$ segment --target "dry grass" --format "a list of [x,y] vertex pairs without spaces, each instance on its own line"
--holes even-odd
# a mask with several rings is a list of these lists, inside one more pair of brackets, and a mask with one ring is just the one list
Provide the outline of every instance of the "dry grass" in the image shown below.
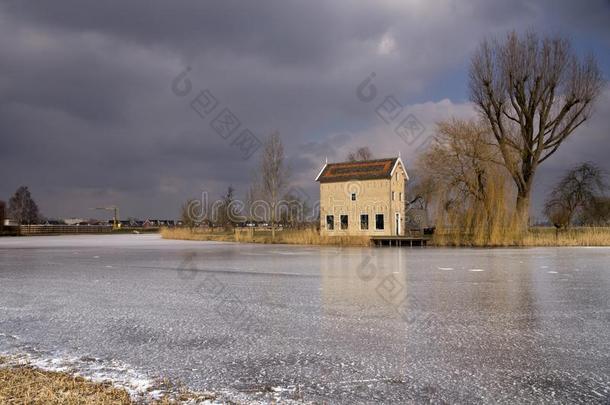
[[124,390],[117,388],[105,383],[94,383],[81,378],[64,373],[44,371],[29,366],[21,365],[0,368],[0,403],[5,404],[98,404],[132,404],[129,394]]
[[557,231],[553,228],[549,227],[532,227],[525,235],[520,235],[509,227],[503,232],[495,232],[494,236],[491,240],[483,238],[479,235],[453,232],[438,233],[434,235],[433,243],[438,246],[469,246],[492,247],[496,246],[500,247],[517,246],[529,247],[540,246],[610,246],[610,227],[578,227]]
[[231,231],[223,231],[202,230],[194,229],[193,231],[183,228],[163,228],[161,232],[162,238],[171,239],[235,242],[273,244],[325,245],[346,246],[370,246],[370,238],[365,236],[346,236],[322,237],[317,230],[309,229],[282,230],[276,232],[276,238],[273,239],[270,230],[238,229]]
[[[504,247],[515,246],[610,246],[610,227],[580,227],[556,232],[554,228],[533,227],[524,235],[520,235],[516,227],[504,222],[493,226],[490,233],[487,228],[477,227],[471,227],[469,232],[453,232],[438,227],[431,244],[438,246]],[[164,228],[161,232],[162,237],[168,239],[233,242],[270,244],[272,243],[285,244],[350,246],[371,246],[370,238],[365,236],[323,237],[315,230],[311,229],[295,230],[284,230],[276,232],[276,240],[272,239],[271,232],[266,230],[238,229],[231,231],[213,231],[191,230],[180,228]]]
[[610,227],[578,227],[557,231],[553,228],[540,228],[532,228],[528,234],[522,240],[522,246],[610,246]]
[[[0,357],[0,404],[65,405],[133,405],[139,403],[132,400],[128,392],[124,389],[115,387],[110,382],[93,382],[82,377],[63,372],[45,371],[28,365],[8,363],[6,359]],[[154,405],[164,405],[175,404],[189,400],[202,401],[208,399],[214,399],[213,395],[194,393],[183,387],[177,387],[165,380],[158,388],[164,389],[173,388],[173,395],[150,402]]]

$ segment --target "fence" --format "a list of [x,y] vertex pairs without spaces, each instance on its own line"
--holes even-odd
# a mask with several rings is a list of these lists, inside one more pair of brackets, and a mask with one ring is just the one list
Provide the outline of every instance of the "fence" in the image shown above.
[[94,225],[21,225],[15,227],[19,235],[37,235],[60,234],[88,234],[111,233],[112,227],[108,225],[100,225],[102,226]]

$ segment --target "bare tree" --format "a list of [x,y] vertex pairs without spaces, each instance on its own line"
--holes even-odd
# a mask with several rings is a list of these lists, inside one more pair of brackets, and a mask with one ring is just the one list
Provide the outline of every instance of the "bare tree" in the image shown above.
[[541,39],[533,32],[521,37],[512,31],[503,42],[484,40],[472,57],[470,71],[470,96],[491,129],[505,165],[516,185],[517,190],[516,207],[517,217],[522,230],[527,229],[530,197],[534,176],[539,165],[551,156],[571,133],[590,117],[592,106],[604,85],[604,81],[593,55],[579,61],[568,40],[558,37],[545,37]]
[[597,196],[586,203],[582,210],[580,217],[580,222],[586,225],[601,226],[606,226],[610,225],[610,198],[603,196]]
[[553,189],[547,198],[544,211],[548,219],[558,228],[569,227],[573,221],[577,212],[583,210],[587,205],[598,197],[604,194],[607,187],[605,182],[604,173],[599,167],[592,163],[587,162],[577,166],[567,171],[567,172]]
[[40,215],[38,207],[34,200],[32,199],[31,194],[27,186],[20,186],[9,200],[9,216],[19,224],[34,224],[38,223],[40,219]]
[[181,207],[180,220],[183,225],[187,227],[191,230],[197,225],[196,219],[192,211],[193,203],[197,201],[192,199],[185,202]]
[[268,203],[270,211],[270,222],[272,230],[272,238],[275,239],[276,223],[277,222],[276,213],[277,206],[288,180],[288,171],[284,159],[284,148],[278,131],[270,135],[264,142],[260,168],[260,187],[262,196]]
[[347,156],[347,160],[351,162],[371,160],[373,158],[373,154],[372,153],[368,147],[360,147],[355,151],[349,152]]
[[280,203],[280,206],[278,211],[279,219],[283,224],[294,228],[297,227],[303,227],[307,221],[306,216],[309,211],[310,213],[311,208],[307,202],[307,200],[295,193],[289,193],[284,195]]
[[238,213],[234,212],[235,208],[234,203],[234,189],[231,185],[227,189],[226,193],[222,196],[218,214],[218,221],[224,228],[228,229],[233,227],[235,219]]
[[252,178],[252,182],[246,194],[245,199],[245,212],[247,221],[256,221],[255,204],[259,197],[261,186],[256,175]]
[[490,135],[485,125],[476,122],[453,119],[448,121],[438,122],[435,142],[422,157],[421,171],[427,173],[427,178],[421,178],[420,183],[434,183],[436,187],[453,194],[453,198],[461,199],[467,196],[479,201],[485,201],[491,174],[491,165],[497,160],[497,150],[490,143]]
[[[500,218],[497,211],[504,203],[504,189],[505,175],[503,167],[498,164],[498,150],[491,142],[492,136],[487,126],[482,122],[453,119],[438,123],[434,142],[419,159],[417,164],[420,175],[419,183],[426,186],[421,192],[425,192],[428,203],[434,196],[439,214],[437,225],[460,226],[462,232],[480,235],[483,239],[488,238]],[[444,215],[449,215],[451,224],[445,224]]]
[[423,209],[427,211],[435,193],[437,192],[437,187],[431,176],[429,176],[424,173],[419,174],[417,168],[414,174],[413,172],[414,183],[410,184],[407,191],[408,200],[406,202],[407,205],[418,204]]

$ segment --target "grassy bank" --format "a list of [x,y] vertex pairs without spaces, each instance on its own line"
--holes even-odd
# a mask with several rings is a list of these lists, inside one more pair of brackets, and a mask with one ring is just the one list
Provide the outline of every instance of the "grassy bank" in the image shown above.
[[460,233],[438,233],[434,235],[433,244],[437,246],[462,246],[485,247],[508,247],[512,246],[519,247],[553,246],[610,246],[610,227],[576,227],[565,230],[557,230],[551,227],[532,227],[525,235],[521,235],[511,232],[500,232],[487,239],[476,235]]
[[[17,364],[0,356],[0,403],[5,404],[63,405],[90,404],[134,405],[143,403],[139,400],[135,402],[126,390],[114,386],[108,382],[93,382],[82,377],[63,372],[47,371],[36,368],[26,364]],[[196,402],[214,398],[209,395],[194,394],[182,389],[166,398],[146,402],[155,405],[177,404],[190,400]],[[170,383],[159,384],[161,389],[171,387]]]
[[370,238],[361,236],[349,236],[327,237],[320,236],[318,231],[312,229],[286,230],[277,231],[274,240],[270,230],[237,229],[228,231],[222,230],[201,230],[197,229],[191,230],[184,228],[162,228],[161,233],[162,237],[168,239],[233,242],[254,243],[273,244],[271,243],[284,244],[317,245],[352,246],[370,246]]
[[[14,365],[0,364],[0,399],[0,403],[31,404],[132,404],[129,394],[125,391],[104,383],[94,383],[79,377],[72,376],[66,373],[44,371],[25,365]],[[4,363],[4,360],[0,358],[0,363]]]
[[[520,236],[514,233],[508,232],[496,233],[490,238],[484,238],[474,234],[440,232],[434,235],[431,245],[438,246],[489,247],[512,247],[559,246],[610,246],[610,227],[579,227],[557,232],[553,227],[533,227],[524,235]],[[168,239],[255,243],[269,243],[315,245],[358,246],[371,246],[370,238],[361,236],[347,237],[321,237],[317,231],[312,229],[294,230],[284,230],[276,232],[275,241],[271,236],[271,232],[266,230],[238,229],[232,231],[218,230],[206,230],[178,228],[162,228],[161,233],[162,237]]]

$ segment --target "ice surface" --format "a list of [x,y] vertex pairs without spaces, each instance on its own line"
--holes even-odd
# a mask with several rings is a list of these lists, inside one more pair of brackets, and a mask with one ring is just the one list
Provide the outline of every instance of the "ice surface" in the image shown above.
[[[95,378],[108,378],[147,391],[151,380],[165,377],[184,383],[193,390],[210,391],[238,402],[309,401],[352,404],[377,402],[494,403],[607,403],[610,396],[610,307],[610,248],[475,249],[298,247],[162,240],[156,235],[88,235],[48,237],[0,238],[0,352],[15,354],[49,367],[65,367]],[[561,276],[546,273],[551,269]]]

